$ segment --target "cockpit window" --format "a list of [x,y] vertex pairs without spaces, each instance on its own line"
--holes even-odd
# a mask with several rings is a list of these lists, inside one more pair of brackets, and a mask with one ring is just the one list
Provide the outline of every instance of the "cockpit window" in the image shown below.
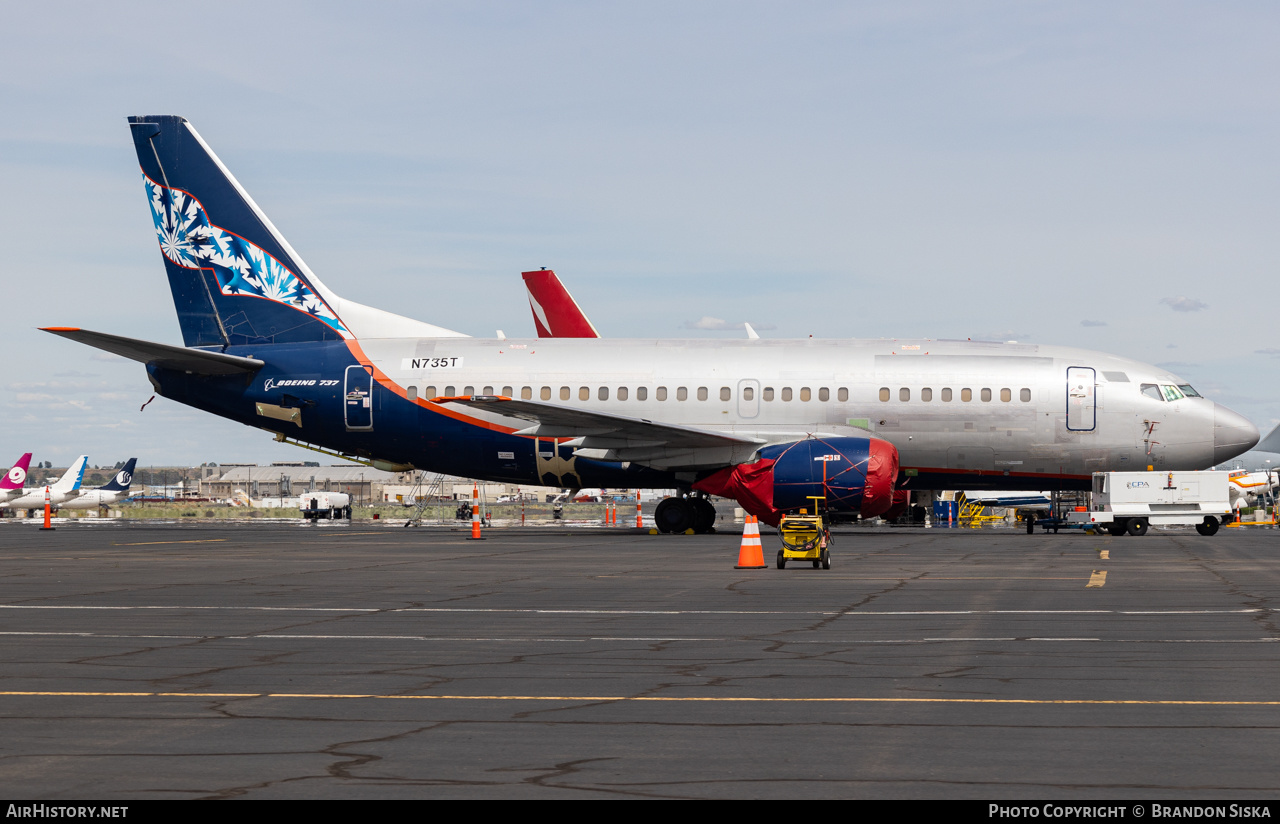
[[1177,387],[1172,385],[1160,385],[1166,401],[1174,401],[1182,399],[1184,397]]
[[1177,386],[1186,397],[1203,397],[1189,385],[1184,384]]
[[1160,401],[1164,400],[1163,395],[1161,394],[1159,386],[1152,384],[1141,384],[1141,391],[1144,396]]

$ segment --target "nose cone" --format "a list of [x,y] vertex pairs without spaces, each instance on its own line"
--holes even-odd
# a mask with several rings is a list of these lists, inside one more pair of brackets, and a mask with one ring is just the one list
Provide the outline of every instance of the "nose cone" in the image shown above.
[[1260,435],[1259,430],[1247,419],[1224,406],[1214,403],[1214,446],[1213,459],[1215,464],[1219,464],[1246,452],[1259,442]]

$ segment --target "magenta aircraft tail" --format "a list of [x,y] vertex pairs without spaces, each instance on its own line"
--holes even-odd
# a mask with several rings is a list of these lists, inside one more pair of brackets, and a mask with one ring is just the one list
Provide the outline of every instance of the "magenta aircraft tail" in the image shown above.
[[32,453],[25,453],[12,467],[4,478],[0,482],[0,490],[7,490],[22,489],[26,479]]

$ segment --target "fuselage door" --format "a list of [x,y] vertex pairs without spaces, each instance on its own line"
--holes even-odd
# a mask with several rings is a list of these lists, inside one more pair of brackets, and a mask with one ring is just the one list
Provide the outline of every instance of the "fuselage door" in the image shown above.
[[344,386],[344,417],[346,429],[350,431],[371,430],[373,426],[372,412],[373,384],[372,370],[368,367],[354,365],[346,367]]
[[1096,426],[1096,371],[1089,367],[1068,367],[1067,372],[1067,417],[1066,428],[1071,431],[1093,431]]
[[760,407],[760,388],[759,381],[752,379],[738,381],[738,416],[743,419],[750,419],[758,416]]

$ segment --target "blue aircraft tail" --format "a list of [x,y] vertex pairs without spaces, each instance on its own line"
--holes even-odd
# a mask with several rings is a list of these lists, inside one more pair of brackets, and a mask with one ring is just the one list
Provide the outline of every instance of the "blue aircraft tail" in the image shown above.
[[163,257],[186,346],[227,346],[237,344],[337,340],[351,336],[331,304],[336,303],[186,119],[171,115],[129,117],[129,121],[158,241]]
[[136,458],[130,458],[126,463],[107,484],[98,488],[103,491],[122,491],[126,490],[130,487],[136,463]]

